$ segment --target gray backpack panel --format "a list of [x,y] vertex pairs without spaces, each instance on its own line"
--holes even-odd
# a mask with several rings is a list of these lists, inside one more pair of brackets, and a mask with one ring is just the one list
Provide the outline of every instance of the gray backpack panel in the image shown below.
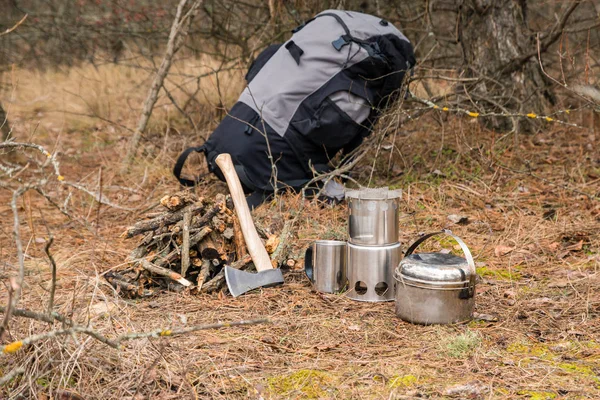
[[[239,100],[255,110],[280,136],[284,136],[294,115],[303,101],[343,70],[368,58],[370,53],[357,43],[351,42],[339,51],[331,44],[346,34],[345,28],[334,16],[340,17],[353,37],[364,41],[379,35],[395,35],[408,42],[407,38],[391,24],[383,24],[380,18],[356,12],[328,10],[321,13],[302,29],[296,32],[288,42],[281,46],[268,62],[262,68],[243,92]],[[369,116],[370,106],[366,99],[345,91],[330,94],[329,98],[356,122],[361,123]],[[291,42],[303,51],[297,62],[286,46]]]

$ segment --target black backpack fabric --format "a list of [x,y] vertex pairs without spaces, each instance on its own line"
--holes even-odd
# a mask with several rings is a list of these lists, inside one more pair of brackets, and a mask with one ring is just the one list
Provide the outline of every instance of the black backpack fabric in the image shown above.
[[407,38],[389,22],[374,16],[350,11],[326,10],[295,29],[292,38],[281,45],[271,45],[261,53],[250,67],[246,77],[248,84],[239,99],[203,146],[188,149],[180,156],[173,172],[183,185],[192,185],[196,182],[181,178],[181,169],[190,151],[205,152],[210,170],[223,179],[213,160],[221,153],[231,154],[236,170],[246,192],[271,192],[275,189],[291,188],[297,190],[313,178],[315,173],[327,172],[329,162],[340,150],[346,154],[355,149],[370,132],[382,109],[399,93],[405,74],[415,65],[413,49]]

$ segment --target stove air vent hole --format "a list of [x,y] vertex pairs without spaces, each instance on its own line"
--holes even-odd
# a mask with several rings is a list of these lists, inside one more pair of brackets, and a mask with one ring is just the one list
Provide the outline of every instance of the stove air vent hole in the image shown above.
[[387,292],[389,288],[387,283],[385,282],[379,282],[375,287],[375,291],[377,295],[382,296],[384,296]]
[[361,281],[357,281],[354,288],[356,293],[359,295],[363,295],[366,294],[367,290],[367,284]]

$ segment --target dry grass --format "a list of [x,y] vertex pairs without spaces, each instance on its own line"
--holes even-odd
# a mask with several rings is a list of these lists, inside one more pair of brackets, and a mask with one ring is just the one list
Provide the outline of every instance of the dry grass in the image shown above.
[[[59,267],[57,310],[112,337],[126,332],[268,316],[273,324],[195,333],[184,337],[133,341],[118,352],[84,336],[43,341],[14,355],[0,357],[0,374],[22,365],[28,372],[0,390],[0,398],[50,398],[63,389],[81,394],[86,399],[207,398],[441,398],[458,390],[457,398],[468,398],[467,390],[456,386],[470,384],[482,398],[591,399],[600,398],[599,278],[600,256],[600,162],[596,138],[587,130],[549,126],[537,136],[520,136],[517,148],[512,141],[461,118],[440,119],[424,118],[401,128],[391,150],[380,149],[377,160],[372,157],[354,170],[355,178],[366,184],[374,164],[373,185],[385,184],[405,189],[401,238],[405,246],[421,233],[450,226],[473,249],[479,272],[476,312],[497,317],[497,322],[477,320],[465,325],[424,327],[408,324],[394,317],[393,303],[373,304],[358,303],[339,295],[324,295],[312,291],[300,268],[286,273],[286,285],[234,299],[223,294],[198,296],[169,293],[154,298],[134,301],[122,300],[100,275],[122,263],[136,243],[119,238],[125,227],[138,219],[164,194],[178,190],[169,169],[187,137],[170,134],[168,139],[146,144],[138,165],[128,174],[119,174],[122,143],[110,131],[112,125],[101,121],[66,135],[71,122],[65,119],[58,132],[38,129],[33,140],[53,147],[58,138],[64,175],[95,189],[101,167],[106,197],[137,210],[133,213],[97,206],[87,195],[77,194],[72,201],[74,213],[87,223],[87,227],[64,217],[33,193],[21,201],[22,229],[27,252],[27,277],[21,306],[37,310],[45,309],[49,269],[43,254],[44,218],[57,239],[52,249]],[[287,196],[261,207],[255,214],[262,225],[278,233],[286,218],[301,212],[293,249],[298,255],[312,240],[344,237],[346,206],[329,207],[305,202],[297,196]],[[7,191],[0,191],[0,276],[5,277],[16,271]],[[22,93],[22,104],[15,108],[17,138],[27,138],[35,121],[53,121],[46,114],[36,115],[25,100],[42,94]],[[47,324],[20,319],[11,324],[12,339],[51,329]],[[130,122],[137,108],[112,107],[112,118]],[[202,194],[227,191],[224,184],[211,180],[197,189]],[[469,216],[468,225],[454,225],[446,219],[450,213]],[[140,100],[146,90],[128,86],[126,91]],[[117,94],[108,94],[101,104],[122,101]],[[164,113],[155,125],[169,126]],[[526,164],[536,177],[512,169],[526,170]],[[443,240],[430,248],[453,245]],[[36,87],[34,77],[26,84]],[[596,196],[590,199],[577,191]],[[0,302],[7,301],[3,290]]]
[[[154,70],[149,60],[139,57],[124,61],[121,65],[110,64],[94,65],[88,63],[67,69],[29,70],[16,68],[4,77],[5,83],[4,104],[11,120],[29,122],[53,133],[76,133],[87,130],[98,130],[102,122],[109,122],[111,134],[127,134],[126,128],[134,126],[148,92]],[[200,58],[182,58],[175,61],[165,85],[180,107],[184,107],[191,94],[195,94],[186,111],[195,112],[194,120],[201,129],[211,129],[205,124],[213,122],[217,109],[234,104],[243,85],[244,74],[237,65],[222,64],[208,56]],[[163,132],[166,123],[182,122],[184,118],[163,91],[156,105],[157,125],[151,127],[150,133]],[[159,58],[153,64],[161,63]]]

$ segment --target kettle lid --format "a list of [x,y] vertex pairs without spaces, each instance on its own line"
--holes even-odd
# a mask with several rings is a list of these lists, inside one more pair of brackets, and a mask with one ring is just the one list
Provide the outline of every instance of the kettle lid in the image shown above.
[[422,281],[441,282],[462,282],[469,281],[470,275],[469,265],[466,259],[452,254],[447,254],[436,252],[432,253],[422,253],[412,254],[406,257],[401,261],[397,272],[405,277]]

